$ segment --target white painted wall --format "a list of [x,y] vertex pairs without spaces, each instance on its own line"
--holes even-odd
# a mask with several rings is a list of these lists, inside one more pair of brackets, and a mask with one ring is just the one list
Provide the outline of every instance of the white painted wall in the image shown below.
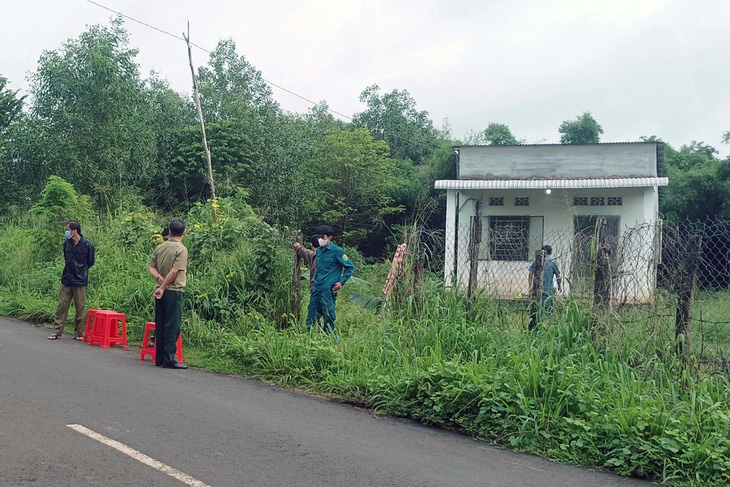
[[[645,302],[651,300],[655,289],[657,253],[654,234],[658,216],[658,193],[656,187],[641,188],[589,189],[554,190],[549,195],[543,190],[521,190],[447,191],[446,255],[445,278],[448,286],[456,285],[465,288],[468,282],[469,264],[468,250],[470,230],[476,200],[483,200],[484,231],[483,246],[487,246],[488,216],[520,216],[543,217],[543,237],[541,241],[531,234],[530,259],[539,245],[550,244],[553,248],[553,256],[557,258],[564,276],[570,278],[573,258],[574,215],[620,216],[619,241],[624,241],[632,249],[623,258],[614,286],[615,298],[620,301]],[[528,293],[528,268],[530,261],[515,262],[480,260],[478,281],[489,293],[505,298],[526,297]],[[573,206],[573,196],[622,196],[622,206]],[[530,198],[530,205],[525,207],[514,207],[514,200],[517,196]],[[504,206],[488,206],[491,197],[504,197]],[[570,292],[570,285],[566,281],[565,292]]]

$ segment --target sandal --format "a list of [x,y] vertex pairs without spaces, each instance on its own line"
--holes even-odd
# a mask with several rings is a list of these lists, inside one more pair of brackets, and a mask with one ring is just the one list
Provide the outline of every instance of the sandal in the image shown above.
[[84,338],[80,336],[76,336],[75,338],[74,336],[74,340],[81,341],[83,341]]
[[48,340],[56,340],[60,338],[60,336],[55,334],[50,336],[49,335]]

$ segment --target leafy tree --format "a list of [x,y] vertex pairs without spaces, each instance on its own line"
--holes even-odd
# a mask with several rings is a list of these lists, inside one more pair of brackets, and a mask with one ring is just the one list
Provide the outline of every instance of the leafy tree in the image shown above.
[[384,215],[401,210],[392,206],[390,192],[395,164],[388,156],[388,148],[384,141],[376,141],[366,129],[358,128],[353,131],[336,130],[328,134],[316,151],[311,172],[315,185],[315,191],[311,196],[318,207],[317,214],[321,215],[320,221],[330,223],[342,233],[342,242],[347,245],[356,245],[362,243],[383,221]]
[[42,122],[42,129],[47,132],[43,137],[56,143],[56,149],[47,161],[36,160],[35,164],[46,171],[41,177],[51,174],[65,174],[82,192],[91,192],[97,195],[100,206],[108,207],[114,204],[115,197],[123,193],[126,187],[139,184],[151,178],[154,172],[155,146],[154,135],[147,123],[148,107],[137,65],[134,61],[137,51],[128,47],[128,34],[123,27],[121,18],[115,18],[109,26],[94,25],[76,39],[69,40],[58,50],[44,52],[39,61],[37,71],[31,76],[33,97],[32,116]]
[[507,125],[498,123],[490,122],[484,133],[485,139],[489,145],[516,145],[520,143],[514,136]]
[[22,115],[22,109],[24,97],[17,97],[17,91],[12,91],[6,88],[7,79],[0,75],[0,184],[5,190],[0,197],[0,206],[5,206],[9,203],[18,204],[17,200],[13,201],[14,192],[17,192],[16,176],[12,161],[13,148],[11,144],[14,139],[14,135],[11,131],[11,124],[19,119]]
[[31,207],[31,212],[37,214],[44,214],[60,218],[62,220],[67,220],[71,218],[82,219],[90,213],[90,208],[87,197],[83,195],[78,195],[73,185],[59,176],[51,175],[42,193],[42,199]]
[[7,88],[7,79],[1,76],[0,77],[0,135],[4,132],[13,120],[21,113],[23,104],[24,96],[20,97],[17,96],[18,91],[12,91]]
[[[174,209],[186,198],[180,195],[179,187],[175,187],[178,167],[171,162],[182,153],[181,134],[190,129],[198,134],[196,141],[200,142],[200,131],[197,119],[197,112],[191,100],[184,98],[170,88],[169,83],[153,73],[145,83],[145,95],[148,101],[148,125],[154,134],[156,153],[155,176],[140,184],[141,189],[147,203],[167,209]],[[199,146],[202,152],[202,142]],[[204,159],[200,164],[205,165]],[[207,174],[202,176],[207,179]]]
[[216,121],[227,119],[244,117],[251,113],[251,109],[257,109],[265,107],[278,108],[277,104],[273,101],[271,90],[268,85],[263,79],[260,72],[241,55],[236,52],[236,43],[230,38],[225,40],[221,40],[210,55],[208,66],[199,68],[197,73],[201,102],[204,108],[204,116],[206,121]]
[[601,126],[595,120],[589,112],[585,112],[573,121],[563,121],[559,128],[559,132],[561,135],[560,142],[563,144],[595,144],[600,142],[600,135],[604,132]]
[[[178,204],[184,204],[188,206],[197,201],[204,201],[210,197],[210,188],[207,182],[207,168],[205,164],[205,154],[200,136],[200,125],[188,125],[177,130],[173,136],[173,141],[170,153],[170,170],[166,177],[166,184],[164,191],[168,199]],[[236,193],[238,189],[249,187],[251,183],[251,164],[255,157],[255,152],[250,140],[246,135],[240,132],[234,122],[225,120],[206,124],[206,130],[212,157],[213,170],[220,196],[224,197]]]
[[270,222],[286,225],[299,229],[307,228],[312,221],[320,218],[318,198],[323,197],[317,193],[315,177],[313,172],[315,152],[321,151],[326,129],[304,116],[282,114],[265,127],[267,134],[262,148],[264,152],[252,168],[255,187],[251,189],[251,201]]
[[718,217],[730,217],[730,174],[729,161],[720,161],[715,157],[718,151],[702,142],[693,142],[689,145],[684,145],[678,151],[665,144],[665,164],[670,183],[664,190],[660,210],[665,217],[673,220],[682,219],[699,220]]
[[392,157],[398,159],[409,159],[415,163],[419,163],[437,147],[438,133],[430,119],[427,111],[418,111],[414,100],[406,90],[394,90],[381,96],[379,86],[375,84],[363,90],[359,100],[367,105],[366,111],[354,115],[353,122],[356,127],[363,127],[368,128],[375,139],[387,141]]

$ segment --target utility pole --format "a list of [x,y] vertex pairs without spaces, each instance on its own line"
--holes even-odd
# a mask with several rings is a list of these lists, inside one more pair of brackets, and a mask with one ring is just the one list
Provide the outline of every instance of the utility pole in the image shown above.
[[193,88],[196,105],[201,127],[203,144],[207,160],[209,184],[210,184],[213,204],[213,219],[216,220],[216,194],[212,170],[211,155],[207,140],[204,121],[197,83],[192,60],[190,37],[189,36],[189,21],[188,24],[188,31],[187,35],[184,33],[182,34],[186,42],[193,84]]

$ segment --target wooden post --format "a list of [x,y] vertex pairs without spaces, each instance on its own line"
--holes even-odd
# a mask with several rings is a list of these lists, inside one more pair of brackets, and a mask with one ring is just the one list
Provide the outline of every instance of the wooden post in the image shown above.
[[536,329],[540,319],[542,302],[543,280],[545,265],[545,251],[541,249],[535,252],[534,269],[532,277],[530,292],[530,318],[529,329],[532,330]]
[[293,273],[292,277],[293,281],[293,292],[292,311],[295,320],[298,320],[301,312],[301,259],[298,253],[295,252],[293,267]]
[[426,257],[425,252],[425,244],[421,242],[422,231],[417,231],[415,239],[415,244],[416,252],[414,252],[415,261],[414,264],[413,292],[416,299],[420,299],[425,272]]
[[595,267],[594,292],[594,307],[604,309],[610,306],[612,297],[612,281],[610,255],[610,250],[606,247],[600,247],[596,254]]
[[467,294],[470,299],[476,290],[478,285],[479,251],[481,247],[482,233],[482,201],[478,200],[474,202],[475,214],[471,229],[469,248],[470,270]]
[[[692,323],[692,311],[697,273],[701,257],[702,247],[702,235],[690,235],[685,248],[683,264],[678,281],[678,300],[676,318],[676,343],[677,351],[682,355],[684,363],[688,360],[690,349],[690,338]],[[679,339],[683,336],[683,341]]]
[[[187,45],[189,61],[192,76],[194,96],[202,132],[202,139],[205,153],[207,158],[208,174],[209,183],[211,188],[212,199],[215,204],[216,200],[216,195],[212,169],[211,155],[207,140],[202,110],[195,73],[192,60],[191,47],[189,36],[189,21],[188,24],[188,34],[182,33]],[[213,208],[213,219],[216,220],[216,208],[214,203]]]

